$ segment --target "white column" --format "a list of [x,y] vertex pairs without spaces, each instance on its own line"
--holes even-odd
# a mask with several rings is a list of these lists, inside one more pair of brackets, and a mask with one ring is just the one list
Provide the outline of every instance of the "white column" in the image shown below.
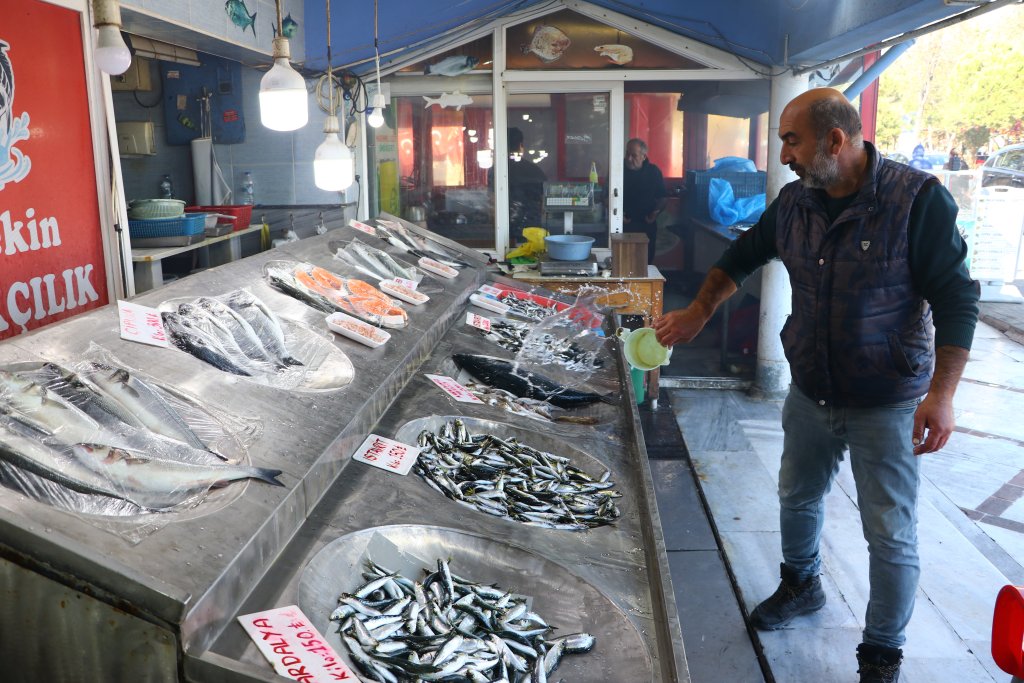
[[[791,307],[791,290],[788,275],[781,261],[774,260],[762,267],[761,294],[756,375],[750,393],[755,396],[778,397],[787,392],[790,382],[790,373],[788,363],[785,358],[779,334]],[[779,162],[781,151],[781,142],[778,136],[780,114],[787,103],[799,94],[807,90],[808,76],[794,76],[789,72],[772,76],[769,115],[767,179],[767,198],[769,203],[776,197],[783,186],[796,178],[795,174]]]

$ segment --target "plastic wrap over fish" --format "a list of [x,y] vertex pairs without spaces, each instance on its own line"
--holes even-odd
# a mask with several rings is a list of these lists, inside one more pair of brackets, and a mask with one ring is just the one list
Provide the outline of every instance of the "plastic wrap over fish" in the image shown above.
[[377,232],[384,240],[406,253],[419,258],[424,257],[434,259],[450,267],[458,269],[466,267],[470,265],[443,246],[411,232],[398,222],[385,219],[376,218]]
[[137,518],[139,527],[154,524],[147,513],[181,512],[201,504],[211,489],[254,478],[280,487],[279,471],[247,465],[247,448],[259,434],[259,425],[205,406],[198,400],[111,360],[110,356],[91,352],[92,359],[62,364],[51,362],[23,363],[0,368],[0,477],[5,485],[31,497],[72,512],[103,517]]
[[264,264],[264,275],[271,286],[316,309],[327,313],[342,312],[379,327],[402,328],[408,324],[408,314],[401,304],[367,282],[354,278],[346,278],[313,264],[296,261],[275,260]]
[[397,277],[417,283],[421,282],[424,274],[414,266],[393,258],[387,252],[368,245],[356,238],[347,244],[335,241],[330,242],[328,246],[334,257],[363,274],[371,277],[376,280],[389,280]]
[[222,372],[262,384],[290,390],[333,390],[349,384],[354,376],[354,368],[347,356],[333,345],[328,337],[309,328],[301,323],[280,318],[264,302],[247,290],[239,289],[217,297],[182,298],[165,301],[160,305],[164,326],[173,345]]

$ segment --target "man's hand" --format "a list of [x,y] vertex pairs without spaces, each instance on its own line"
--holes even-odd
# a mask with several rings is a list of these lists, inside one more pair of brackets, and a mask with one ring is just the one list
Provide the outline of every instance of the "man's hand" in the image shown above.
[[914,455],[936,452],[945,446],[955,426],[952,402],[935,397],[929,393],[915,411],[913,433]]
[[655,319],[652,326],[656,333],[656,339],[663,346],[670,347],[678,343],[687,343],[693,340],[706,324],[710,317],[703,308],[695,303],[686,308],[669,312]]

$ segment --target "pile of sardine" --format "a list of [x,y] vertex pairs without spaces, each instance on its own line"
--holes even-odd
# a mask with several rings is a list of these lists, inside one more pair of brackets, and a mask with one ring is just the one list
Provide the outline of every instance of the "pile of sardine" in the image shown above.
[[490,332],[481,331],[486,338],[517,354],[525,348],[525,352],[532,361],[540,363],[556,363],[570,370],[591,370],[602,365],[595,351],[584,350],[575,341],[542,331],[534,331],[531,335],[531,326],[525,323],[505,320],[492,320]]
[[281,471],[230,464],[208,449],[158,390],[124,369],[88,361],[76,372],[50,362],[35,370],[17,371],[0,370],[0,458],[23,470],[78,493],[123,500],[147,510],[167,510],[194,498],[212,487],[252,477],[278,486]]
[[540,451],[511,438],[506,440],[491,434],[472,435],[460,419],[445,423],[437,433],[424,429],[417,438],[422,450],[413,468],[429,485],[456,502],[489,514],[544,528],[579,531],[613,523],[620,515],[614,500],[622,495],[614,490],[609,471],[596,478],[570,464],[569,458]]
[[539,615],[529,610],[526,599],[490,585],[475,583],[452,574],[446,560],[438,559],[435,573],[425,569],[423,582],[414,581],[368,561],[363,577],[368,583],[338,598],[339,605],[330,618],[340,623],[340,635],[358,669],[371,680],[389,683],[408,683],[424,681],[468,681],[472,683],[545,683],[564,655],[589,652],[596,639],[585,632],[550,638],[553,628]]
[[541,320],[551,315],[558,313],[557,307],[553,304],[550,306],[545,306],[528,298],[519,298],[514,292],[510,291],[501,297],[500,301],[509,307],[511,313],[533,320]]
[[467,382],[464,386],[474,395],[487,405],[501,408],[516,415],[558,423],[567,423],[585,425],[593,425],[598,423],[597,417],[571,414],[565,410],[545,401],[524,397],[519,397],[508,391],[475,382]]
[[279,319],[261,300],[245,290],[237,290],[224,297],[224,301],[207,297],[201,297],[192,302],[179,304],[176,311],[162,313],[163,324],[175,346],[223,371],[244,376],[266,375],[303,365],[301,361],[293,357],[286,346],[284,330]]

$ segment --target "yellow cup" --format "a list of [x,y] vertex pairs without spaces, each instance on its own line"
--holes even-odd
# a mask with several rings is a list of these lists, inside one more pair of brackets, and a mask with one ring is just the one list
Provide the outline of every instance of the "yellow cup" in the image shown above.
[[616,333],[622,340],[625,358],[631,367],[645,371],[651,371],[663,365],[669,365],[672,349],[663,346],[657,342],[655,331],[651,328],[643,328],[636,330],[628,330],[621,327]]

